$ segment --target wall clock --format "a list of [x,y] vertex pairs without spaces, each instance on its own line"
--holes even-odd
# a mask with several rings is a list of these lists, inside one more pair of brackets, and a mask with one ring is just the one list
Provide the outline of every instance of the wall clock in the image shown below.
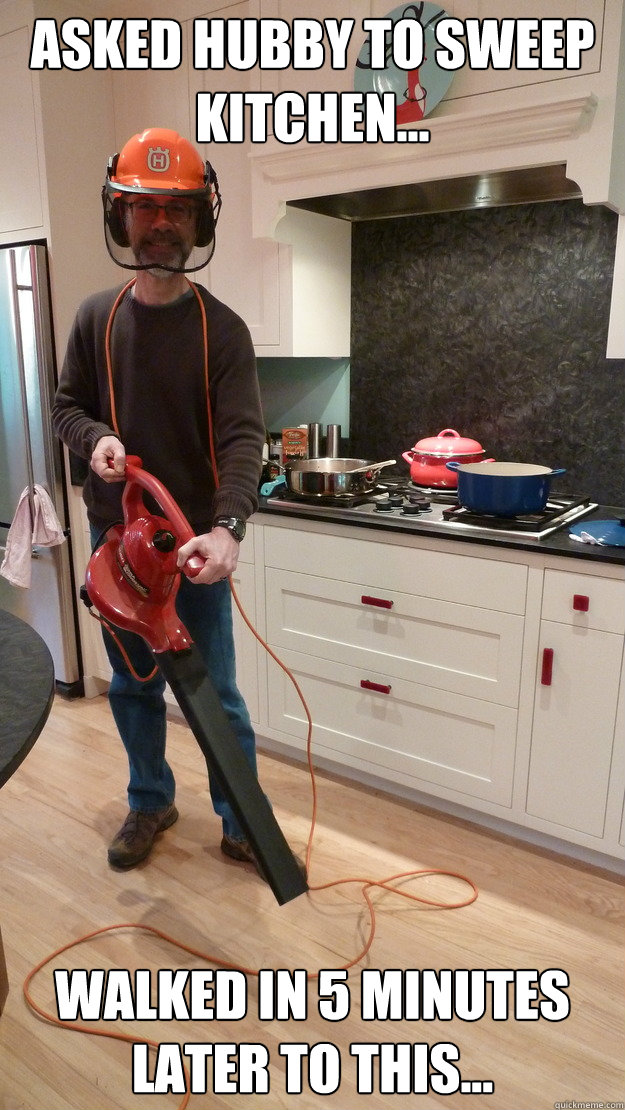
[[424,32],[424,60],[418,68],[409,70],[399,69],[392,59],[392,31],[385,34],[387,65],[382,69],[372,69],[370,63],[370,43],[368,37],[359,54],[355,67],[354,88],[358,92],[395,93],[397,102],[396,119],[397,125],[415,123],[421,120],[435,108],[448,90],[454,75],[453,71],[442,69],[436,63],[435,52],[438,47],[435,36],[435,26],[441,18],[447,18],[447,14],[439,5],[428,2],[409,4],[403,4],[391,10],[385,18],[392,20],[393,25],[402,19],[415,19],[420,21]]

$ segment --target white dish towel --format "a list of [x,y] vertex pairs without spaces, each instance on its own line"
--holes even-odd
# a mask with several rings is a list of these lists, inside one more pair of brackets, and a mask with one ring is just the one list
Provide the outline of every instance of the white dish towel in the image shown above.
[[31,524],[28,486],[22,491],[15,514],[8,533],[5,554],[0,570],[0,574],[14,585],[24,588],[29,588],[31,583],[32,546],[52,547],[61,544],[66,539],[49,495],[43,486],[35,484],[34,489],[34,519]]

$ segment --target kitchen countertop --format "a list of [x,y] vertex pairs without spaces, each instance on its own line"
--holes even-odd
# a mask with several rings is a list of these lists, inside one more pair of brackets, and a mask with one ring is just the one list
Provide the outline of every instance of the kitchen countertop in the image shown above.
[[[532,540],[502,535],[496,532],[480,535],[448,525],[437,526],[433,523],[419,528],[418,522],[406,525],[399,516],[373,520],[369,518],[351,514],[349,509],[334,509],[331,517],[323,514],[313,502],[279,507],[274,504],[268,505],[266,499],[260,498],[259,513],[281,517],[288,516],[331,524],[347,524],[354,527],[372,529],[381,535],[396,532],[425,538],[455,540],[473,544],[504,547],[510,549],[530,551],[550,555],[571,557],[585,561],[625,565],[625,547],[608,547],[580,542],[569,538],[568,529],[564,527],[541,540]],[[613,506],[599,506],[583,520],[625,519],[625,509]]]

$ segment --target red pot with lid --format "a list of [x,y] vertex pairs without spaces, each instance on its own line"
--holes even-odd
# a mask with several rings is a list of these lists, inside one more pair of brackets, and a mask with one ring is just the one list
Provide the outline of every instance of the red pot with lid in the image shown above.
[[410,466],[410,478],[416,484],[432,488],[453,489],[457,487],[457,474],[446,468],[446,462],[453,461],[464,463],[487,461],[492,462],[492,459],[485,459],[485,451],[478,441],[462,436],[453,428],[445,428],[435,436],[419,440],[412,449],[403,453],[402,457]]

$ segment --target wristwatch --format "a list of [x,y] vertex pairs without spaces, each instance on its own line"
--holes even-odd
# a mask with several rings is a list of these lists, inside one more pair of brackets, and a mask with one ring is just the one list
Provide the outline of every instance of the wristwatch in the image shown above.
[[245,536],[246,532],[246,524],[242,519],[234,517],[224,517],[217,517],[213,523],[213,527],[219,526],[226,528],[237,541],[241,542]]

